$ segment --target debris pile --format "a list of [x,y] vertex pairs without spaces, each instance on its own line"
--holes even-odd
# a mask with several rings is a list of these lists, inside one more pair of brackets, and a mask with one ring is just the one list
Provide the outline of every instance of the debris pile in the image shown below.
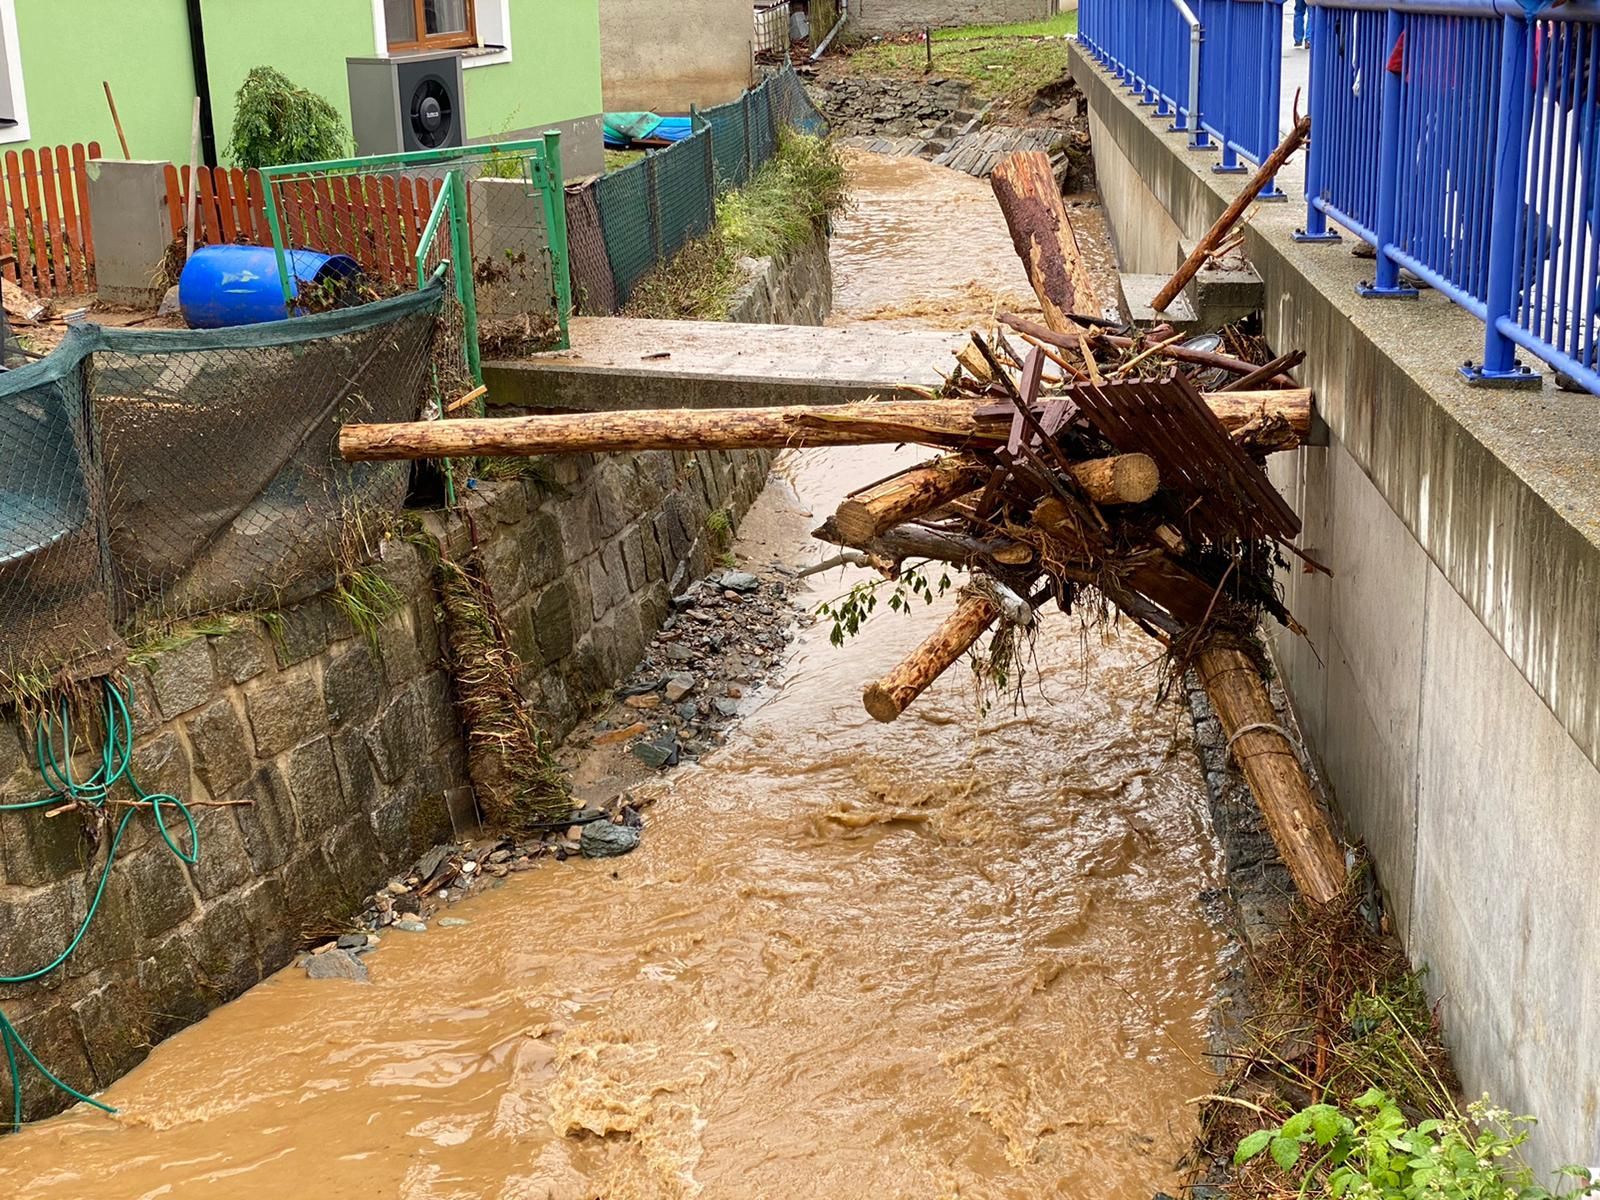
[[894,580],[926,562],[956,564],[972,573],[951,614],[928,639],[882,679],[865,682],[864,704],[877,720],[894,721],[939,676],[970,651],[1012,680],[1019,647],[1046,604],[1099,621],[1119,612],[1165,646],[1170,680],[1192,668],[1208,693],[1297,886],[1313,902],[1324,903],[1343,890],[1346,867],[1295,748],[1268,698],[1255,631],[1263,615],[1302,633],[1278,595],[1273,573],[1297,557],[1310,570],[1322,569],[1293,545],[1301,524],[1262,470],[1265,455],[1298,446],[1311,426],[1311,396],[1286,374],[1304,358],[1298,351],[1263,363],[1265,348],[1234,335],[1235,355],[1189,341],[1166,326],[1138,330],[1107,319],[1085,268],[1047,154],[1015,154],[994,171],[993,188],[1046,318],[1042,326],[1007,314],[989,337],[975,331],[939,390],[901,387],[895,400],[759,409],[634,411],[344,428],[340,449],[352,460],[463,456],[915,443],[947,452],[851,495],[816,533]]

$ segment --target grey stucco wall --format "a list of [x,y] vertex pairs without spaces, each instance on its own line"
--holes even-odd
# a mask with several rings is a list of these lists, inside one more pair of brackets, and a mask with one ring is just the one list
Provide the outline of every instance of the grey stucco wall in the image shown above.
[[[1472,391],[1461,386],[1453,366],[1481,351],[1482,325],[1435,294],[1405,306],[1360,301],[1353,286],[1372,269],[1341,246],[1297,246],[1288,236],[1305,216],[1299,167],[1279,177],[1291,204],[1261,207],[1248,226],[1246,250],[1266,285],[1266,332],[1275,348],[1311,351],[1298,377],[1314,389],[1331,444],[1273,457],[1270,474],[1307,522],[1301,543],[1335,575],[1284,574],[1285,597],[1310,639],[1274,635],[1274,655],[1351,834],[1367,840],[1392,913],[1413,961],[1424,965],[1469,1096],[1487,1090],[1503,1105],[1540,1116],[1530,1155],[1541,1169],[1567,1162],[1600,1163],[1600,985],[1587,965],[1600,960],[1600,878],[1585,853],[1600,840],[1600,529],[1591,490],[1596,449],[1591,397]],[[1147,271],[1176,253],[1176,239],[1202,233],[1237,188],[1149,117],[1074,47],[1071,66],[1095,114],[1095,160],[1121,252],[1136,254]]]
[[857,32],[871,34],[920,29],[927,26],[938,28],[972,24],[996,24],[1040,20],[1057,13],[1061,0],[850,0],[849,21]]
[[747,0],[679,0],[667,5],[655,0],[601,0],[602,89],[606,111],[646,110],[661,113],[685,113],[692,104],[705,108],[732,100],[751,84],[753,11]]

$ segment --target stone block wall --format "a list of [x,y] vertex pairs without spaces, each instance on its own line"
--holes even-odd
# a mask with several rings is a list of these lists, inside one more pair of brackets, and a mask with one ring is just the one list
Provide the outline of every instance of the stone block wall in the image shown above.
[[[125,670],[135,737],[133,768],[142,788],[198,803],[200,861],[189,867],[168,850],[148,813],[131,821],[93,925],[65,966],[35,983],[0,987],[0,1006],[43,1063],[80,1092],[102,1089],[141,1061],[152,1046],[288,963],[305,936],[323,931],[452,830],[447,794],[468,787],[464,741],[443,653],[441,618],[428,554],[408,539],[385,539],[375,566],[403,601],[371,638],[358,635],[329,595],[148,653]],[[518,686],[548,733],[558,739],[637,664],[677,590],[710,569],[723,548],[708,519],[720,509],[736,524],[764,485],[770,454],[737,450],[532,459],[524,478],[478,484],[464,492],[459,515],[425,514],[427,532],[453,557],[468,554],[474,527],[487,577],[522,668]],[[71,941],[94,893],[112,829],[69,813],[0,812],[0,975],[22,975],[51,961]],[[819,324],[832,306],[826,240],[790,257],[756,263],[735,319]],[[0,804],[32,800],[47,790],[33,765],[31,732],[10,712],[0,713]],[[24,1065],[25,1116],[34,1121],[63,1107],[66,1098]],[[86,729],[85,748],[98,755],[101,738]],[[10,1089],[0,1056],[0,1095]]]

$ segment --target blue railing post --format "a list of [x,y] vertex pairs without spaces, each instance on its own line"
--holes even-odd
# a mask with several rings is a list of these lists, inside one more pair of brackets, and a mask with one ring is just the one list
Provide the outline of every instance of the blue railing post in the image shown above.
[[[1400,130],[1402,91],[1406,65],[1403,61],[1399,72],[1387,70],[1387,61],[1383,72],[1379,153],[1379,179],[1375,225],[1376,275],[1374,281],[1356,287],[1358,294],[1370,298],[1393,298],[1416,299],[1418,290],[1400,283],[1398,265],[1388,253],[1395,239],[1399,185]],[[1391,8],[1387,13],[1384,46],[1392,57],[1404,30],[1404,19],[1400,11]]]
[[[1284,0],[1264,0],[1261,6],[1263,23],[1262,38],[1265,72],[1263,93],[1259,98],[1259,116],[1262,123],[1257,151],[1264,162],[1281,140],[1279,127],[1282,85],[1282,37]],[[1287,202],[1288,196],[1278,186],[1275,177],[1267,183],[1257,199],[1263,202]]]
[[[1211,168],[1215,173],[1243,173],[1248,169],[1239,160],[1233,141],[1242,134],[1227,121],[1219,125],[1218,140],[1221,152],[1219,161]],[[1231,2],[1222,5],[1222,28],[1217,31],[1222,50],[1222,57],[1230,77],[1241,65],[1236,61],[1236,45],[1233,33],[1238,5]],[[1242,75],[1228,81],[1230,87],[1245,87],[1247,77]],[[1224,104],[1221,111],[1232,114],[1233,104]],[[1217,119],[1214,111],[1213,120]]]
[[[1292,234],[1293,240],[1304,242],[1336,242],[1341,240],[1339,233],[1328,228],[1326,215],[1317,204],[1324,192],[1324,172],[1328,145],[1337,134],[1331,127],[1327,114],[1327,94],[1329,86],[1326,76],[1326,51],[1331,33],[1329,10],[1318,4],[1313,4],[1310,11],[1310,33],[1311,51],[1308,110],[1312,123],[1312,139],[1307,149],[1305,183],[1307,207],[1306,225]],[[1317,131],[1326,131],[1324,140],[1317,139]]]
[[1541,376],[1516,362],[1515,344],[1497,327],[1501,318],[1511,319],[1516,306],[1520,220],[1526,188],[1525,170],[1529,151],[1524,138],[1531,87],[1528,52],[1529,22],[1520,16],[1505,15],[1502,20],[1502,63],[1494,173],[1494,191],[1489,248],[1484,363],[1480,366],[1464,363],[1461,374],[1471,383],[1504,386],[1539,386]]

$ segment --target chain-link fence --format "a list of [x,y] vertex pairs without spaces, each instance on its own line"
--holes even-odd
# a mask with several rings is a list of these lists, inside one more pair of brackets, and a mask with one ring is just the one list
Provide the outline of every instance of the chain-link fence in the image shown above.
[[236,329],[152,332],[77,326],[50,357],[0,376],[0,679],[40,678],[66,666],[86,676],[115,667],[125,651],[120,635],[155,622],[224,609],[278,606],[326,589],[362,550],[350,541],[400,510],[409,478],[409,464],[344,464],[337,451],[338,429],[347,422],[414,420],[433,399],[432,363],[444,289],[437,280],[420,291],[356,308]]
[[[811,134],[826,133],[826,123],[788,64],[735,101],[697,113],[693,136],[653,153],[623,170],[611,172],[568,194],[567,213],[574,244],[573,280],[587,314],[609,314],[627,303],[639,281],[658,264],[674,256],[689,240],[708,234],[715,220],[715,196],[728,189],[741,187],[777,152],[779,131],[786,126]],[[605,263],[599,262],[598,246],[603,244]]]

